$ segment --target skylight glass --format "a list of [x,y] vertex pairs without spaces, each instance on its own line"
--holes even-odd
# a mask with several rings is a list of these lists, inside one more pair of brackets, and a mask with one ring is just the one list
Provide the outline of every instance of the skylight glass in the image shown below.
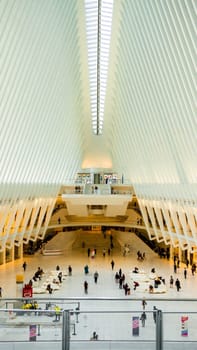
[[92,118],[92,127],[94,135],[98,135],[102,134],[104,118],[104,107],[106,91],[108,70],[110,41],[113,9],[113,0],[85,0],[86,23],[88,54],[89,77],[90,87],[91,108]]

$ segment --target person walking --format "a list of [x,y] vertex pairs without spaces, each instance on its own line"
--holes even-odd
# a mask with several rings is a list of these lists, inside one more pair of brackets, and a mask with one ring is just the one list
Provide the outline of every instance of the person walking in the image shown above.
[[112,271],[114,268],[115,263],[113,259],[111,262]]
[[68,271],[70,277],[72,274],[72,269],[71,265],[68,266]]
[[142,307],[144,311],[147,304],[146,299],[144,297],[142,300]]
[[181,288],[181,287],[179,279],[177,278],[175,282],[175,284],[178,292]]
[[93,260],[95,256],[95,252],[94,248],[91,252],[91,257]]
[[184,268],[184,277],[186,280],[187,276],[187,268]]
[[180,259],[178,259],[177,262],[177,268],[180,268]]
[[170,277],[170,288],[173,288],[174,280],[172,274]]
[[175,262],[174,265],[174,273],[177,273],[177,266]]
[[156,306],[153,306],[153,317],[155,324],[156,322],[157,309]]
[[119,288],[122,289],[123,284],[123,280],[122,276],[120,276],[119,281]]
[[89,269],[88,265],[85,265],[84,268],[84,273],[87,275],[89,273]]
[[61,270],[58,274],[59,283],[61,284],[62,282],[62,274]]
[[88,282],[86,280],[84,283],[84,290],[85,294],[88,294]]
[[94,276],[94,281],[96,284],[99,276],[99,275],[97,271],[95,271]]
[[146,318],[146,313],[143,311],[141,315],[140,319],[142,323],[142,327],[145,327],[145,323],[147,316]]
[[53,321],[57,322],[60,321],[61,308],[57,305],[55,307],[55,320]]
[[22,266],[25,273],[27,266],[27,265],[26,261],[25,260]]
[[124,283],[126,284],[123,284],[123,288],[125,292],[125,296],[128,295],[128,290],[130,289],[128,285],[128,283]]
[[192,264],[191,271],[193,276],[195,274],[196,270],[195,264]]

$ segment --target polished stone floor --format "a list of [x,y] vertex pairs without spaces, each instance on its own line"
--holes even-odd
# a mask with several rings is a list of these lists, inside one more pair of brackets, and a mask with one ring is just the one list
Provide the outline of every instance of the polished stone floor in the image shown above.
[[[136,247],[131,247],[131,251],[127,256],[123,256],[122,252],[116,248],[111,255],[103,257],[102,250],[97,249],[97,254],[93,259],[87,255],[87,248],[82,248],[66,251],[64,255],[56,256],[44,256],[38,252],[32,256],[27,256],[23,259],[0,266],[0,282],[2,289],[2,298],[9,298],[19,297],[21,292],[16,282],[16,275],[24,272],[22,266],[24,259],[27,263],[27,268],[24,274],[25,281],[27,284],[39,266],[44,270],[42,284],[50,272],[55,270],[58,264],[60,269],[67,272],[68,265],[72,265],[72,276],[64,277],[60,289],[50,294],[34,295],[42,308],[43,302],[38,298],[50,298],[53,305],[59,302],[63,308],[71,308],[71,300],[63,301],[62,298],[72,298],[80,302],[80,315],[73,314],[71,322],[75,328],[71,330],[71,349],[131,349],[155,349],[156,330],[153,318],[153,305],[163,311],[163,330],[165,344],[164,349],[188,349],[193,350],[197,348],[197,302],[196,298],[197,282],[197,276],[192,274],[189,267],[186,280],[184,277],[184,264],[181,264],[175,275],[173,268],[173,261],[159,258],[155,253],[148,252],[144,261],[137,261]],[[149,274],[154,266],[158,275],[165,278],[167,290],[164,294],[150,294],[146,292],[132,290],[130,295],[125,296],[123,289],[120,289],[114,278],[115,272],[121,268],[126,277],[126,282],[130,283],[130,273],[135,266]],[[42,327],[41,335],[37,337],[42,343],[28,343],[13,346],[6,343],[1,343],[0,348],[4,350],[21,349],[38,349],[61,349],[62,326],[53,322],[54,318],[48,319],[46,327]],[[145,312],[147,317],[145,327],[141,327],[141,320],[139,326],[139,335],[134,337],[132,332],[133,322],[133,317],[140,317],[142,311],[142,300],[145,296],[147,303]],[[10,333],[14,328],[7,328],[5,332],[1,326],[0,333],[0,341],[5,341],[11,339]],[[171,288],[169,282],[171,274],[175,279],[179,277],[181,284],[181,289],[178,293],[175,287]],[[188,316],[188,321],[186,325],[188,329],[188,336],[182,336],[181,316]],[[24,335],[20,327],[16,328],[16,321],[13,321],[16,339],[23,340]],[[99,341],[89,341],[94,330],[99,334]],[[84,293],[84,280],[88,281],[88,294]],[[89,275],[84,275],[84,267],[87,263],[89,267]],[[98,282],[94,282],[94,271],[99,273]],[[36,323],[35,315],[31,315],[31,323]],[[112,258],[116,264],[112,272],[111,263]],[[46,347],[45,341],[50,342]],[[1,307],[5,307],[2,300]],[[29,340],[27,334],[25,340]]]

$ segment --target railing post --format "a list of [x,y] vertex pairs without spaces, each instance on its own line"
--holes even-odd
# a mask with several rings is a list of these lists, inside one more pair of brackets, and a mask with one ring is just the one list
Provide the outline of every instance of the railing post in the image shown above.
[[69,310],[64,310],[62,314],[62,350],[69,350],[70,348],[70,315]]
[[163,317],[162,312],[161,310],[157,310],[156,313],[156,350],[163,350]]

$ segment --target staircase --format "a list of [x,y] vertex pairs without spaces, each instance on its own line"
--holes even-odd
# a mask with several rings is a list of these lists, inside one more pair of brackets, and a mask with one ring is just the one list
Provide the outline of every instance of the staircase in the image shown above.
[[[62,252],[66,251],[67,250],[77,250],[82,248],[85,242],[85,247],[92,249],[97,249],[98,251],[102,251],[105,247],[106,251],[110,247],[110,243],[111,243],[109,234],[104,235],[104,234],[100,232],[89,231],[77,230],[79,231],[64,232],[60,232],[56,235],[46,244],[44,249],[47,251],[54,251],[54,252],[58,250]],[[119,242],[114,238],[113,241],[114,249],[121,250],[121,246]]]
[[[94,249],[101,250],[110,248],[110,243],[111,243],[109,235],[104,236],[103,233],[99,232],[89,231],[91,232],[85,232],[81,231],[80,233],[79,231],[75,241],[72,246],[73,249],[77,249],[82,248],[82,247],[85,242],[85,247]],[[121,247],[119,243],[116,239],[113,239],[114,250],[115,249],[121,250]]]
[[45,246],[45,250],[59,250],[63,251],[67,250],[72,249],[73,242],[75,241],[78,233],[78,231],[72,231],[70,232],[60,232],[53,237]]
[[123,246],[128,245],[130,246],[132,251],[134,254],[138,252],[136,251],[140,251],[145,252],[146,255],[152,256],[153,254],[156,255],[157,255],[146,243],[133,232],[127,232],[113,231],[112,234],[117,241],[121,247],[125,247]]

